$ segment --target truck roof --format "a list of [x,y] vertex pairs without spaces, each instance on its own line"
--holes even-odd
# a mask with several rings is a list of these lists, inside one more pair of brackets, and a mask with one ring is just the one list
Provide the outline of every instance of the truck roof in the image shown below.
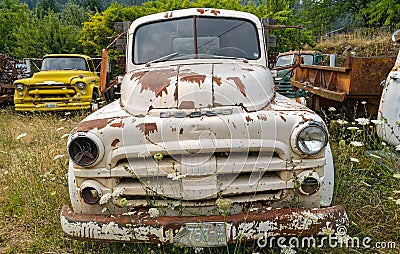
[[82,54],[47,54],[42,58],[49,57],[79,57],[87,59],[90,59],[90,57]]
[[200,16],[209,16],[214,17],[218,16],[238,18],[250,20],[257,25],[257,29],[262,29],[260,19],[256,16],[252,14],[244,12],[239,11],[218,9],[202,8],[189,8],[191,9],[186,9],[170,11],[159,13],[154,14],[142,17],[135,20],[132,24],[129,30],[129,34],[133,33],[138,25],[146,23],[153,21],[167,19],[184,17],[195,16],[193,15]]

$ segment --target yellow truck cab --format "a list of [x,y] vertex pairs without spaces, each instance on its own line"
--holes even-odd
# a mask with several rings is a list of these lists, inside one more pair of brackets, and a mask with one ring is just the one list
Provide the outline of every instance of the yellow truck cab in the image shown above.
[[36,73],[30,78],[19,79],[14,82],[15,90],[14,99],[15,109],[18,111],[63,111],[88,109],[95,110],[98,108],[98,104],[100,93],[100,79],[96,72],[92,59],[88,56],[77,54],[47,54],[43,59],[40,73]]

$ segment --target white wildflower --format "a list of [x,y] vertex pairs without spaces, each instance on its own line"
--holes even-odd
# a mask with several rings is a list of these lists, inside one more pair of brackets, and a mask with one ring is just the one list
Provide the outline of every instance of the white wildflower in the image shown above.
[[54,162],[56,160],[58,160],[64,157],[64,155],[60,154],[58,155],[57,155],[53,158]]
[[400,190],[394,190],[393,193],[396,194],[400,194]]
[[359,160],[356,158],[350,158],[350,161],[354,162],[359,163]]
[[61,140],[62,139],[69,137],[70,134],[65,134],[61,136]]
[[351,127],[347,127],[347,129],[352,131],[355,130],[359,130],[359,128],[354,126],[349,126]]
[[66,120],[66,119],[67,118],[63,118],[58,121],[62,122]]
[[359,118],[355,119],[356,122],[361,125],[368,125],[370,122],[370,120],[366,118]]
[[171,173],[167,175],[167,178],[170,178],[174,181],[178,180],[182,178],[185,178],[186,176],[187,175],[182,175],[178,173]]
[[361,104],[365,105],[367,102],[366,101],[362,101]]
[[64,127],[59,127],[61,128],[57,128],[56,131],[60,131],[64,129]]
[[293,246],[289,246],[284,245],[280,246],[281,248],[281,254],[294,254],[298,253],[291,247]]
[[102,209],[102,213],[106,213],[108,209],[105,207]]
[[318,222],[318,216],[317,216],[314,214],[309,212],[305,212],[303,213],[306,217],[307,218],[311,220],[311,221],[315,223]]
[[388,197],[388,200],[394,200],[394,198],[392,197]]
[[102,196],[99,202],[100,205],[104,205],[105,204],[111,199],[112,195],[111,193],[106,193],[106,194]]
[[28,133],[23,133],[19,135],[15,138],[18,140],[28,135],[26,134]]
[[71,114],[70,112],[65,112],[65,114],[63,115],[67,116]]
[[398,199],[394,202],[398,205],[400,205],[400,199]]
[[384,121],[382,120],[372,120],[370,121],[376,125],[379,125],[384,124]]
[[226,210],[230,209],[232,205],[232,200],[229,199],[219,198],[216,201],[216,206],[220,209],[225,211]]
[[117,188],[113,191],[112,196],[113,197],[117,197],[121,196],[124,192],[125,189],[123,188]]
[[395,178],[396,178],[400,179],[400,173],[396,173],[392,176]]
[[145,158],[151,156],[151,155],[149,151],[146,151],[142,152],[138,152],[138,157],[143,158]]
[[107,224],[105,232],[106,231],[108,234],[113,228],[114,226],[115,228],[116,223],[115,222],[111,222]]
[[398,151],[400,151],[400,145],[396,145],[398,146],[395,146],[395,150]]
[[362,147],[364,144],[362,142],[356,141],[352,141],[351,140],[350,145],[357,147]]
[[348,121],[341,119],[340,119],[336,121],[338,124],[343,125],[348,124]]
[[329,106],[328,111],[333,112],[337,111],[336,110],[336,108],[334,107],[330,107]]
[[195,246],[194,251],[196,254],[198,253],[202,253],[204,249],[205,248],[200,247],[196,247]]
[[153,218],[158,217],[160,212],[159,211],[157,208],[150,208],[148,212],[151,217]]

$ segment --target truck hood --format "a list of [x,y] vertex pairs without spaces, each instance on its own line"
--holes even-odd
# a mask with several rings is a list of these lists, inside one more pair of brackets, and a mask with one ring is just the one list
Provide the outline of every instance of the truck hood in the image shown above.
[[[81,75],[84,76],[88,76],[87,71],[78,70],[58,70],[56,71],[42,71],[34,74],[29,80],[29,84],[31,85],[47,83],[47,84],[62,83],[69,84],[73,78],[77,78]],[[93,73],[92,75],[89,76],[93,76]]]
[[209,63],[205,64],[192,64],[163,67],[155,67],[142,69],[127,73],[122,81],[121,92],[121,105],[130,113],[137,116],[144,115],[153,108],[160,109],[197,109],[236,105],[244,107],[248,111],[256,111],[266,106],[274,96],[273,81],[270,71],[263,66],[247,64],[227,63]]

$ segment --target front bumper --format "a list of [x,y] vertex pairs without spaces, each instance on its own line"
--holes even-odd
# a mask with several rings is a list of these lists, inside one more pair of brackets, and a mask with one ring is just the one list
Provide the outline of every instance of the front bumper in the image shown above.
[[28,103],[15,103],[15,110],[18,111],[62,111],[79,110],[83,110],[90,109],[91,107],[91,102],[89,101],[87,102],[74,102],[70,103],[58,102],[39,103],[35,104],[30,102]]
[[312,236],[334,234],[338,228],[347,228],[348,224],[347,214],[342,206],[335,206],[318,209],[290,208],[274,208],[268,207],[233,215],[190,216],[167,216],[151,217],[151,211],[138,212],[122,215],[107,215],[77,214],[65,205],[61,211],[61,224],[64,232],[74,238],[90,240],[106,240],[111,241],[167,243],[178,245],[194,247],[222,246],[232,242],[243,241],[259,240],[267,236]]

